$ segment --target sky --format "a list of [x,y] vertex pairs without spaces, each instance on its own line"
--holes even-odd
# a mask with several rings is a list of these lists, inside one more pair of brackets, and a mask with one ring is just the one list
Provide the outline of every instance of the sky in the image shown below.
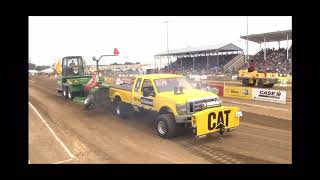
[[[88,16],[57,16],[59,17],[52,16],[38,17],[31,16],[29,19],[29,61],[38,65],[51,65],[59,58],[66,56],[83,56],[88,64],[95,64],[92,60],[92,56],[99,57],[104,54],[112,54],[114,47],[118,49],[120,53],[118,57],[107,57],[100,61],[100,64],[120,63],[129,62],[139,62],[149,64],[154,64],[155,60],[154,55],[167,50],[167,23],[163,23],[168,20],[168,49],[175,49],[211,45],[223,43],[233,43],[246,51],[246,41],[239,37],[247,34],[247,16],[151,16],[96,16],[92,17]],[[248,34],[253,34],[292,29],[292,16],[248,16]],[[260,45],[249,41],[249,54],[253,55],[260,50]],[[267,43],[266,47],[272,48],[273,47],[278,48],[278,42],[273,43]],[[280,47],[286,47],[288,42],[282,41]],[[291,45],[291,41],[289,41],[289,46]]]

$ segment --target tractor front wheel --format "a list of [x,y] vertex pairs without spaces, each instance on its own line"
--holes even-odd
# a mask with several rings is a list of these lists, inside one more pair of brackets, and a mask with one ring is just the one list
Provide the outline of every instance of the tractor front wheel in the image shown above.
[[68,91],[68,99],[72,100],[74,97],[74,93],[69,90]]
[[63,95],[65,99],[68,99],[68,90],[69,89],[65,88],[63,90]]

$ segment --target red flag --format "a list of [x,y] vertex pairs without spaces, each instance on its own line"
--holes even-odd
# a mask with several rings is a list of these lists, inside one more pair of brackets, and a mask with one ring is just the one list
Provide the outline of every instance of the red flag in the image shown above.
[[120,52],[116,49],[118,48],[114,48],[114,55],[118,55],[119,53]]

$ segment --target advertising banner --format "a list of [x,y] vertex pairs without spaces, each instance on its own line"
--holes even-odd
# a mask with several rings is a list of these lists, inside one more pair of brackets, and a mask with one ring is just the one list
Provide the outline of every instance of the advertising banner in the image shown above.
[[276,90],[267,89],[253,88],[252,93],[252,99],[255,100],[266,101],[279,103],[284,104],[286,104],[286,91]]
[[231,86],[224,86],[224,97],[231,97],[245,99],[252,99],[252,88],[250,87]]

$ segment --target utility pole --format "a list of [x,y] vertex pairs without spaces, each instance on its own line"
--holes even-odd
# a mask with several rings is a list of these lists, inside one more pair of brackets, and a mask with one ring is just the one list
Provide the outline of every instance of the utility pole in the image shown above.
[[169,54],[168,41],[168,21],[164,21],[166,22],[162,22],[167,24],[167,51],[168,65],[168,72],[170,69],[169,58]]
[[247,64],[249,62],[249,58],[248,49],[248,15],[247,18],[247,40],[246,44],[247,48],[246,47],[247,51]]

